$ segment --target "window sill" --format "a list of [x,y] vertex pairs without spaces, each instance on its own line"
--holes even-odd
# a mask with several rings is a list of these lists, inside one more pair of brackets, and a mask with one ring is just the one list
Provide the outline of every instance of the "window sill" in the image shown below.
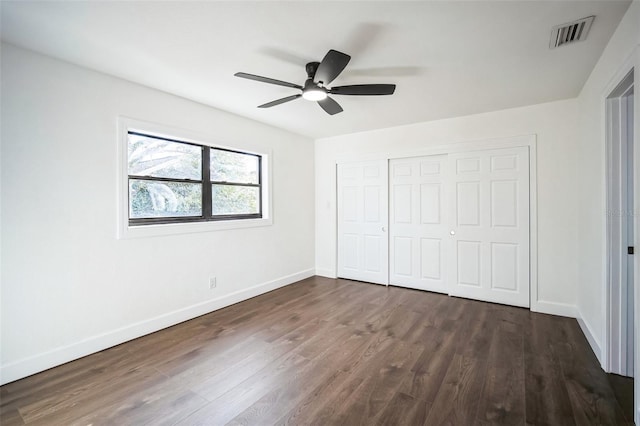
[[118,228],[118,239],[125,239],[142,238],[193,233],[211,232],[216,231],[257,227],[272,225],[272,219],[268,218],[260,218],[258,219],[226,220],[202,222],[180,223],[176,223],[149,225],[128,226],[128,223]]

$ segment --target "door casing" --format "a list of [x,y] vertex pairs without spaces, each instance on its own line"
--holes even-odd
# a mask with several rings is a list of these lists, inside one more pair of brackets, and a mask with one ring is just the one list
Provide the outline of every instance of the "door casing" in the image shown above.
[[606,371],[627,376],[633,376],[633,348],[628,347],[629,340],[633,340],[633,303],[627,303],[633,300],[634,287],[633,282],[633,258],[626,253],[627,246],[633,246],[633,237],[629,238],[629,231],[633,229],[633,196],[630,192],[633,188],[633,125],[633,106],[634,72],[632,68],[619,82],[606,98],[606,200],[607,204],[606,227],[606,297],[605,301],[607,338],[604,350],[606,354],[604,367]]

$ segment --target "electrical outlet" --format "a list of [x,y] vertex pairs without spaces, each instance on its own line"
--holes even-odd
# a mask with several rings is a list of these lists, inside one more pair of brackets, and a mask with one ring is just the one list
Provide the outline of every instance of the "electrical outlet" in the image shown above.
[[216,288],[217,284],[217,280],[215,276],[211,276],[209,279],[209,288],[212,289]]

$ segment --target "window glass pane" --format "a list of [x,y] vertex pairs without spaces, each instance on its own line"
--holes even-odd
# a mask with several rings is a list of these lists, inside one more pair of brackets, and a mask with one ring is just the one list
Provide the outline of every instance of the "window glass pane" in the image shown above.
[[215,149],[211,149],[210,154],[211,181],[224,182],[259,184],[259,157],[254,155],[238,153]]
[[169,178],[201,180],[202,148],[197,146],[132,134],[128,135],[128,174],[131,175]]
[[129,194],[130,218],[176,217],[191,216],[202,216],[202,185],[198,183],[164,182],[133,179],[129,181]]
[[212,215],[228,215],[251,214],[255,214],[259,213],[259,197],[260,191],[258,187],[252,187],[225,185],[212,185]]

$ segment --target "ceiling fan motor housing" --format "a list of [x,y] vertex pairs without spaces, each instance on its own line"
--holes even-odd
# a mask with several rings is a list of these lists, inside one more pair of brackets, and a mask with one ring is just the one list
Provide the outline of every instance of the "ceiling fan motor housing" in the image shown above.
[[327,89],[323,86],[322,82],[315,82],[314,79],[317,70],[320,63],[318,62],[311,62],[306,64],[307,79],[302,90],[302,94],[303,98],[313,101],[319,101],[325,99],[327,96]]
[[310,62],[306,64],[306,71],[308,78],[313,80],[315,76],[317,69],[320,64],[319,62]]
[[311,90],[321,90],[319,89],[326,91],[326,89],[319,83],[314,82],[312,78],[308,78],[305,82],[303,89],[303,92]]

